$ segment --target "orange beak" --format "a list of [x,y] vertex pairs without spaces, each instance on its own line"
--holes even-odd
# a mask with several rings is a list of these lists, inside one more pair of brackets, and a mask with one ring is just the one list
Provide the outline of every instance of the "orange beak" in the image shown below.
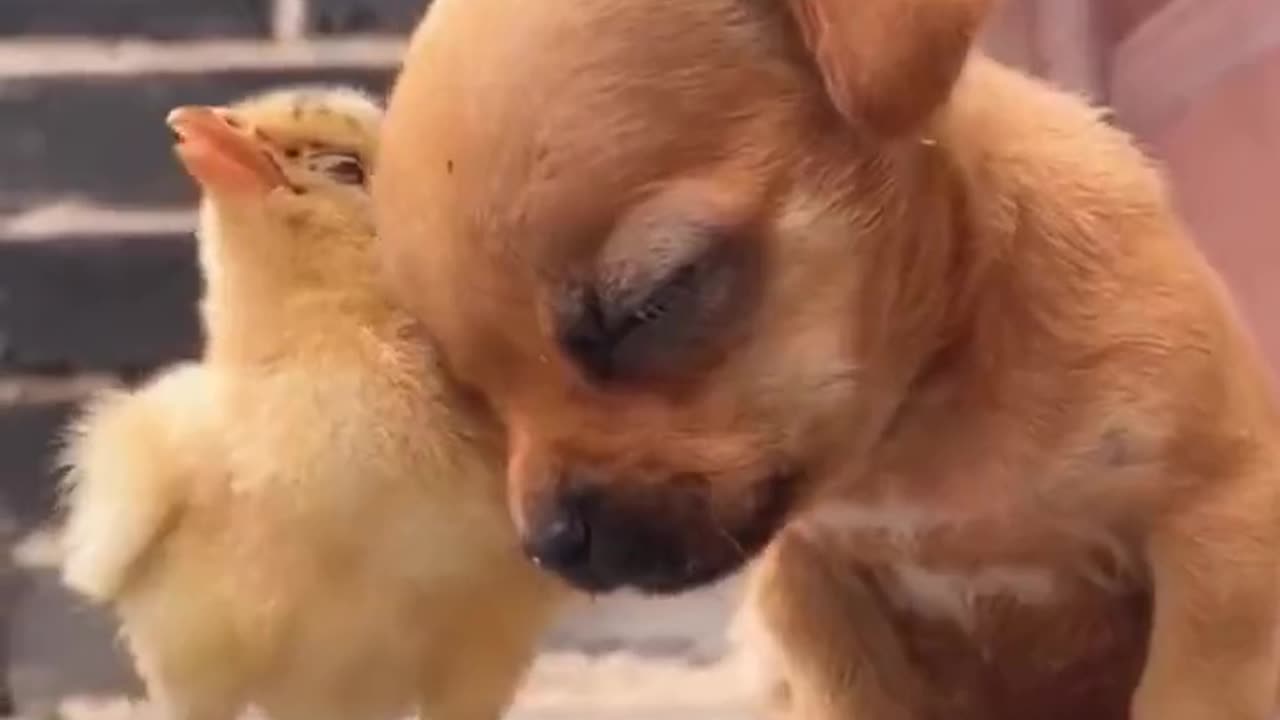
[[177,137],[175,152],[188,172],[205,190],[229,193],[265,193],[288,183],[282,172],[251,132],[236,126],[226,115],[224,109],[208,106],[183,106],[170,111],[166,121]]

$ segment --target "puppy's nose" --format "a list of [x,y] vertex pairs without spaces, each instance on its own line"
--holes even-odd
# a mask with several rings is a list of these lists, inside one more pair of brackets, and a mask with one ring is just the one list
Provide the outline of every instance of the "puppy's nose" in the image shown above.
[[526,540],[526,551],[532,560],[540,566],[555,572],[577,575],[590,563],[590,531],[581,508],[572,505],[560,504],[550,518],[539,526]]
[[697,562],[689,562],[663,517],[630,509],[617,494],[576,478],[571,478],[566,482],[570,487],[557,494],[552,505],[544,509],[540,522],[526,530],[525,549],[533,561],[545,570],[556,574],[573,586],[591,593],[608,593],[628,584],[657,590],[678,585],[691,568],[697,569]]

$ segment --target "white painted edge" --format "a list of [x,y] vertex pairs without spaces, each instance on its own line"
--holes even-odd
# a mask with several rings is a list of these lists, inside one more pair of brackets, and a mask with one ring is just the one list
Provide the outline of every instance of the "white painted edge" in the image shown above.
[[64,377],[35,374],[7,374],[0,377],[0,404],[9,407],[19,406],[29,403],[70,402],[78,402],[94,392],[117,385],[119,381],[111,373],[91,372]]
[[61,563],[63,555],[62,539],[58,532],[51,528],[41,528],[30,533],[14,544],[10,550],[12,559],[17,567],[25,569],[44,569],[55,568]]
[[10,80],[61,77],[97,77],[128,76],[145,73],[202,73],[232,70],[308,69],[334,67],[393,69],[398,67],[407,44],[403,36],[372,36],[308,40],[304,42],[269,42],[245,40],[219,40],[176,43],[140,41],[96,42],[92,41],[35,39],[0,43],[0,96],[6,92],[5,81]]
[[71,202],[39,206],[18,214],[0,217],[0,242],[38,241],[47,238],[67,236],[110,237],[125,235],[167,235],[192,233],[198,223],[195,209],[162,209],[130,210]]
[[272,33],[276,40],[286,42],[291,42],[299,40],[306,34],[306,23],[307,7],[306,0],[276,0],[273,6]]
[[1235,69],[1255,62],[1270,52],[1280,50],[1280,4],[1272,0],[1174,0],[1148,20],[1117,48],[1113,60],[1113,76],[1110,96],[1118,116],[1127,127],[1140,133],[1155,131],[1182,113],[1195,98]]

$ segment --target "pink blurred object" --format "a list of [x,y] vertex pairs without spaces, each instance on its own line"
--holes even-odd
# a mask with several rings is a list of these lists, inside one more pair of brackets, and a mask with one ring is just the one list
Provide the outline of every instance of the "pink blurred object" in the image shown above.
[[1208,258],[1223,274],[1268,357],[1274,374],[1280,377],[1280,0],[1004,0],[988,29],[984,44],[993,55],[1115,109],[1115,122],[1136,134],[1148,152],[1165,165],[1178,206]]

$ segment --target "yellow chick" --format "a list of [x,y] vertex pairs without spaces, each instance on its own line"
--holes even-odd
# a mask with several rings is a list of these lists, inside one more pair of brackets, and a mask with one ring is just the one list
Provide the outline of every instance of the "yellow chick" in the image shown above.
[[281,720],[356,720],[400,717],[415,710],[425,719],[494,720],[505,711],[563,594],[560,586],[525,560],[506,508],[499,438],[448,381],[412,321],[385,296],[380,284],[367,184],[381,113],[375,102],[352,90],[304,87],[256,95],[227,108],[183,107],[169,115],[177,156],[203,192],[199,238],[206,288],[201,310],[208,344],[202,361],[173,367],[136,391],[106,393],[88,406],[68,436],[64,582],[113,609],[152,698],[176,720],[228,720],[250,704]]

